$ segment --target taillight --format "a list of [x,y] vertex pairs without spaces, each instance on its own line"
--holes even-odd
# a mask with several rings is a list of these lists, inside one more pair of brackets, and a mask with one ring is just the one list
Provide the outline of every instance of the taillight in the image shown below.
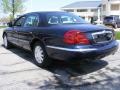
[[64,34],[64,42],[68,44],[90,44],[89,40],[88,39],[85,34],[86,33],[83,33],[77,30],[71,30],[67,32]]

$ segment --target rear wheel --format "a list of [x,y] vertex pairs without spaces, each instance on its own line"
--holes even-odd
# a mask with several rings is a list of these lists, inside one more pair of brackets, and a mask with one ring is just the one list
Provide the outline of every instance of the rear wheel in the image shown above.
[[114,27],[116,30],[118,27],[116,23]]
[[112,25],[105,25],[108,27],[112,29],[115,27]]
[[111,25],[110,24],[109,28],[114,29],[115,29],[115,26]]
[[43,67],[48,67],[50,65],[51,61],[50,59],[49,59],[44,47],[43,48],[43,44],[42,46],[40,42],[36,42],[38,43],[35,43],[33,50],[34,58],[34,62],[37,66],[41,67],[45,68]]

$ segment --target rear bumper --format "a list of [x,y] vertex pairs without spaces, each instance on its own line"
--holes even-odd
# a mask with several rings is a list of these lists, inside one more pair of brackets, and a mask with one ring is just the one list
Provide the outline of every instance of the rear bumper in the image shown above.
[[117,51],[118,47],[118,42],[116,41],[114,41],[108,44],[103,46],[99,45],[100,46],[96,45],[92,45],[86,46],[80,47],[82,46],[77,46],[77,48],[71,48],[73,49],[69,48],[60,47],[50,46],[46,46],[46,48],[48,55],[52,58],[56,59],[69,61],[74,60],[83,60],[87,59],[85,60],[92,59],[100,59],[111,54],[113,54]]

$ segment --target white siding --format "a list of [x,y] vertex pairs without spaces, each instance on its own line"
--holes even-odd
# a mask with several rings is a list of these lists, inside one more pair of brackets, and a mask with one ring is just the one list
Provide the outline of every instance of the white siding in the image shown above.
[[103,6],[102,8],[102,12],[103,10],[102,14],[103,16],[114,15],[120,15],[120,0],[108,0],[110,1],[106,0],[102,0],[102,6],[105,5],[106,5],[106,11]]

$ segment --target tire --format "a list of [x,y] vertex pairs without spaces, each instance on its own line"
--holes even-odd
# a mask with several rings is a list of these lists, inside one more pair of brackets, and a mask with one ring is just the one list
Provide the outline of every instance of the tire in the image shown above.
[[116,30],[118,27],[116,23],[114,27]]
[[3,43],[5,48],[7,49],[11,48],[11,45],[7,38],[7,37],[6,33],[3,37]]
[[47,54],[43,45],[39,42],[38,42],[34,44],[33,52],[34,58],[33,62],[38,66],[42,68],[44,68],[48,67],[51,63],[51,61]]
[[108,25],[109,28],[114,29],[114,26],[112,25]]

